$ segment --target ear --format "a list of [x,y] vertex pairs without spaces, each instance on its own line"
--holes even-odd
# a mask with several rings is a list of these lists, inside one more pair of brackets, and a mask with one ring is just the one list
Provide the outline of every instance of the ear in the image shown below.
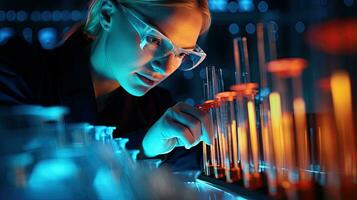
[[116,11],[116,7],[115,6],[111,0],[104,0],[104,1],[101,8],[100,23],[104,31],[109,31],[112,25],[112,19]]

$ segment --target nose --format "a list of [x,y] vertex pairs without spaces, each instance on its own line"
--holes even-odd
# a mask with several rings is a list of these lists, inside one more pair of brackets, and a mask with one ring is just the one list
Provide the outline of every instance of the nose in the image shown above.
[[166,76],[171,74],[172,73],[180,66],[181,62],[180,60],[176,58],[176,56],[172,53],[164,57],[159,58],[155,58],[152,62],[151,60],[151,65],[154,71],[161,74]]

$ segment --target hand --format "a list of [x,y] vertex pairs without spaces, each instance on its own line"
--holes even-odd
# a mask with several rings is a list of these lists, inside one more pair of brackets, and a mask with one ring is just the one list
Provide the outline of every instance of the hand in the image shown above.
[[183,146],[188,149],[196,145],[201,141],[211,144],[212,138],[214,136],[210,135],[209,127],[210,122],[208,113],[202,111],[197,108],[181,102],[175,105],[167,110],[163,115],[148,131],[143,140],[143,147],[144,151],[147,156],[152,157],[160,154],[164,154],[170,152],[176,147]]

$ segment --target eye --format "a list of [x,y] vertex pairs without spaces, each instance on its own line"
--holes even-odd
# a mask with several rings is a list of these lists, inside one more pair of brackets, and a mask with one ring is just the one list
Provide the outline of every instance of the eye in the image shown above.
[[177,57],[182,59],[183,58],[188,54],[185,53],[181,53],[177,55]]
[[152,45],[160,46],[162,43],[161,39],[154,36],[148,35],[146,37],[147,44],[148,43]]

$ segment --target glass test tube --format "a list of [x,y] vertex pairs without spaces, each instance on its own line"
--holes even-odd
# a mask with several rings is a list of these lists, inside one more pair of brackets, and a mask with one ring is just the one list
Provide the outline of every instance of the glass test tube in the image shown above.
[[260,126],[262,142],[263,157],[264,157],[263,161],[264,171],[266,175],[267,180],[267,184],[269,195],[274,196],[278,196],[278,187],[273,151],[273,146],[271,124],[271,119],[269,105],[269,99],[265,97],[269,96],[270,90],[268,84],[268,73],[266,65],[266,53],[272,51],[268,48],[272,45],[265,45],[265,39],[266,37],[263,23],[258,23],[257,28],[257,44],[259,64],[260,79],[259,96],[260,105],[259,109],[260,121]]
[[354,123],[353,115],[352,94],[352,88],[350,78],[347,72],[342,71],[338,71],[333,73],[330,81],[334,115],[335,117],[336,130],[337,130],[338,151],[340,155],[339,169],[341,174],[341,189],[342,199],[346,199],[348,198],[355,199],[357,195],[355,191],[357,188],[357,174],[356,151],[356,131]]
[[[282,102],[282,119],[284,135],[284,150],[286,154],[291,155],[291,159],[289,155],[286,160],[285,165],[289,173],[288,179],[292,188],[296,187],[299,197],[314,196],[311,168],[312,163],[310,157],[310,150],[316,148],[310,145],[315,143],[313,142],[309,144],[309,137],[308,133],[306,115],[305,102],[302,95],[302,86],[301,77],[302,71],[307,67],[307,61],[301,58],[287,58],[283,59],[279,59],[268,62],[268,70],[274,74],[277,80],[281,83],[280,88],[280,94],[283,95]],[[292,91],[292,105],[290,104],[288,96],[287,88],[282,85],[288,80],[292,80],[292,87],[288,89]],[[293,129],[293,125],[295,125],[295,129]],[[294,117],[290,114],[293,113]],[[315,138],[310,138],[312,140]]]
[[255,95],[258,84],[251,82],[251,67],[249,63],[249,57],[246,37],[241,38],[237,38],[233,40],[235,62],[237,75],[236,76],[236,84],[230,87],[231,90],[238,92],[238,97],[236,101],[237,106],[238,134],[239,147],[240,153],[242,170],[244,175],[244,183],[247,188],[254,188],[261,187],[260,168],[260,137],[257,129],[255,111]]
[[248,51],[247,42],[247,38],[245,37],[240,37],[233,39],[234,56],[235,68],[235,82],[236,84],[247,83],[251,82],[250,73],[250,68]]
[[[221,146],[220,140],[221,136],[218,132],[218,124],[217,120],[218,114],[217,109],[214,108],[209,110],[210,118],[211,122],[211,133],[214,137],[213,142],[212,140],[212,145],[209,146],[203,142],[203,152],[204,166],[206,175],[210,176],[214,176],[216,178],[223,178],[224,172],[222,165],[222,153],[220,150],[220,144]],[[219,92],[223,91],[224,87],[223,83],[222,70],[213,66],[206,66],[206,81],[204,91],[206,101],[207,100],[214,100],[215,94]]]
[[73,146],[76,147],[82,147],[90,144],[91,143],[89,135],[92,127],[93,126],[88,123],[73,123],[69,124],[65,124],[66,137],[66,141],[67,145]]
[[113,132],[116,128],[117,127],[103,126],[94,126],[93,129],[95,132],[95,137],[96,141],[98,141],[104,144],[107,144],[111,142],[113,138]]
[[226,181],[231,183],[240,181],[242,179],[241,174],[241,170],[239,166],[238,155],[239,155],[238,150],[238,137],[237,132],[236,109],[236,103],[235,101],[237,97],[237,93],[232,91],[227,92],[222,92],[217,94],[216,97],[220,102],[219,110],[220,114],[219,121],[220,121],[219,132],[222,133],[221,151],[223,152],[224,170],[225,168]]
[[113,147],[114,151],[114,153],[123,153],[121,152],[126,151],[126,145],[129,141],[129,139],[127,138],[114,138],[112,142]]
[[261,151],[260,138],[258,132],[256,119],[255,102],[255,96],[257,92],[257,84],[239,84],[231,87],[231,89],[238,93],[236,100],[237,108],[238,134],[239,149],[240,155],[240,160],[244,177],[244,183],[245,187],[252,189],[257,189],[262,187],[262,178],[260,172],[261,165],[261,161],[260,149]]

